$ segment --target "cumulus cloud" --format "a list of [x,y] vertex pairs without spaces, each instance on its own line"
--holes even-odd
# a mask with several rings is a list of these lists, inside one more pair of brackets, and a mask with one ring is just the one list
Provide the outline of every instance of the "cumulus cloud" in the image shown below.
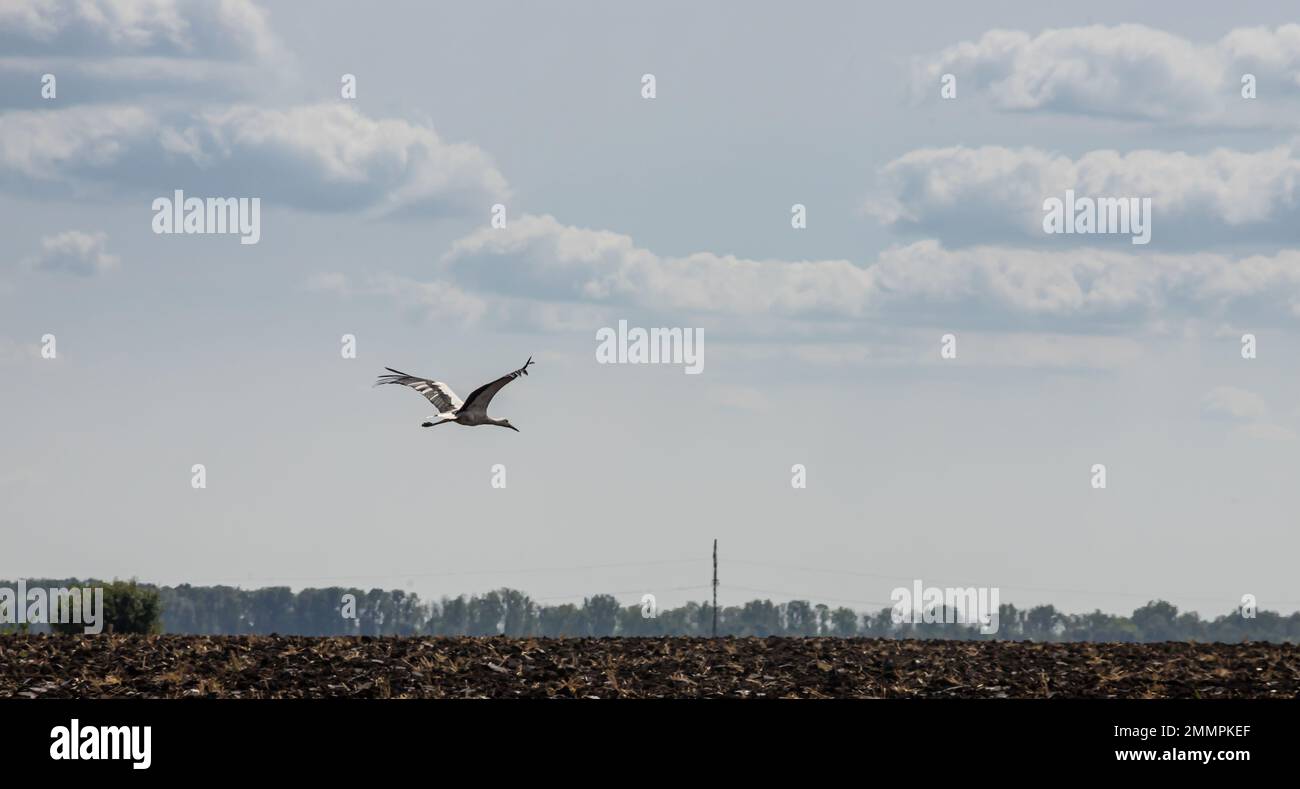
[[17,89],[3,91],[8,101],[31,105],[38,102],[34,78],[48,72],[65,81],[58,94],[62,102],[102,101],[131,92],[178,89],[202,84],[208,96],[271,83],[286,70],[281,47],[271,29],[267,13],[249,0],[226,0],[196,3],[173,0],[4,0],[0,6],[0,84]]
[[1091,116],[1185,123],[1252,124],[1273,122],[1266,113],[1240,98],[1241,76],[1254,73],[1262,90],[1285,95],[1300,84],[1300,24],[1236,29],[1214,43],[1196,43],[1167,32],[1136,24],[1100,25],[1046,30],[1036,35],[1014,30],[990,30],[977,40],[955,44],[934,55],[916,59],[912,68],[916,96],[937,96],[940,77],[947,72],[957,76],[959,97],[964,90],[983,95],[994,107],[1006,111],[1043,111]]
[[28,265],[38,270],[88,277],[112,271],[118,267],[120,260],[118,256],[107,253],[106,246],[108,235],[102,232],[92,233],[72,230],[42,239],[40,252],[28,260]]
[[379,215],[409,214],[417,216],[482,208],[510,193],[505,180],[486,153],[472,144],[446,142],[430,127],[396,119],[371,119],[349,105],[321,104],[278,110],[241,106],[168,115],[135,106],[95,105],[48,111],[14,111],[0,115],[0,188],[65,192],[157,190],[160,183],[199,194],[253,196],[310,211],[364,211]]
[[662,256],[638,246],[625,234],[566,226],[550,216],[523,216],[504,229],[483,229],[455,242],[440,262],[446,276],[473,291],[562,302],[637,306],[658,311],[857,324],[866,319],[887,319],[891,325],[940,325],[959,313],[967,324],[991,328],[1063,328],[1135,326],[1174,315],[1223,320],[1247,311],[1254,321],[1291,322],[1300,317],[1300,250],[1236,258],[1218,254],[1138,254],[1127,251],[1069,249],[1048,251],[990,245],[949,249],[933,239],[887,249],[867,266],[840,260],[805,261],[751,260],[705,252],[680,257]]
[[1259,321],[1290,323],[1300,316],[1300,251],[1286,249],[1275,254],[1235,258],[1219,254],[1147,255],[1105,250],[1038,251],[1020,248],[974,247],[949,250],[932,240],[886,250],[870,270],[882,306],[913,315],[926,314],[927,308],[967,306],[967,319],[1023,321],[1027,319],[1097,325],[1138,325],[1154,319],[1186,314],[1206,319],[1248,311]]
[[0,183],[22,184],[56,182],[69,184],[83,175],[110,168],[131,150],[158,133],[159,126],[156,117],[146,110],[135,107],[72,107],[50,112],[17,111],[0,114]]
[[1300,237],[1300,147],[1288,144],[1254,153],[1219,148],[1202,154],[1143,150],[1121,153],[1111,150],[1092,151],[1076,159],[1033,148],[1012,149],[998,146],[930,148],[910,152],[884,166],[881,181],[882,196],[869,202],[868,210],[894,229],[920,232],[958,243],[987,243],[1005,240],[1055,245],[1088,241],[1130,244],[1129,236],[1048,235],[1043,231],[1044,200],[1073,190],[1077,197],[1151,198],[1153,246],[1186,246],[1218,242],[1270,239],[1293,241]]
[[455,242],[441,262],[459,281],[475,288],[510,295],[582,302],[647,304],[673,310],[731,313],[818,314],[861,315],[871,289],[868,274],[847,260],[785,262],[775,260],[757,261],[703,251],[682,257],[665,257],[636,246],[629,236],[605,230],[592,230],[563,225],[551,216],[524,216],[511,221],[506,229],[485,228]]
[[247,54],[255,55],[269,51],[274,45],[265,11],[247,0],[195,3],[178,0],[8,0],[0,3],[0,44],[10,53],[129,54],[186,57],[234,57]]

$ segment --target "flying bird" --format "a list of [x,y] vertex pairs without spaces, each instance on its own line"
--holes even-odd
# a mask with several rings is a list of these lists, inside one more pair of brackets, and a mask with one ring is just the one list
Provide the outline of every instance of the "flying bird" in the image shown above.
[[470,426],[488,424],[506,427],[519,432],[507,419],[493,419],[486,414],[489,403],[502,388],[519,376],[528,374],[527,368],[534,363],[530,356],[524,366],[474,390],[465,401],[461,401],[447,384],[411,375],[386,367],[391,374],[380,375],[375,385],[398,384],[410,387],[420,393],[438,409],[438,414],[422,423],[421,427],[430,427],[449,422]]

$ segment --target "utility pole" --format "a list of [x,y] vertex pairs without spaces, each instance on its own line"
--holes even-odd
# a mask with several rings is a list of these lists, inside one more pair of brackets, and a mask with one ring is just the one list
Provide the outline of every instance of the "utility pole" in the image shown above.
[[715,538],[713,545],[713,577],[712,581],[713,599],[713,617],[712,634],[715,639],[717,636],[718,609],[717,596],[718,581],[717,568],[718,563],[717,548],[717,539]]

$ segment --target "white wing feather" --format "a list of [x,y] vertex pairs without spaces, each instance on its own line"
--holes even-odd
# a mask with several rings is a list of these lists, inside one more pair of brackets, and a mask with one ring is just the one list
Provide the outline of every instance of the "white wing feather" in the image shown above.
[[409,387],[420,393],[437,408],[440,416],[454,414],[461,409],[464,403],[452,390],[447,384],[440,382],[411,375],[386,367],[392,374],[380,376],[375,385],[388,384],[397,384]]

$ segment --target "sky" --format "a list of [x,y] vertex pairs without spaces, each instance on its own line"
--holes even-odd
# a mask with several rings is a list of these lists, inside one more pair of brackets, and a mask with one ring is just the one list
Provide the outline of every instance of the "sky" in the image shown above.
[[[1155,597],[1214,617],[1254,594],[1261,609],[1295,612],[1300,411],[1300,141],[1300,31],[1283,3],[1237,3],[1185,13],[1179,3],[1090,3],[1079,9],[1027,2],[893,6],[851,3],[344,2],[0,1],[0,577],[115,577],[167,583],[405,588],[428,598],[514,586],[549,604],[607,592],[630,604],[652,593],[662,608],[709,595],[712,540],[719,540],[720,604],[796,598],[877,611],[897,586],[997,586],[1002,602],[1125,613]],[[533,357],[536,365],[492,400],[491,414],[520,428],[419,426],[434,410],[412,390],[371,386],[386,366],[448,383],[461,397]],[[1044,233],[1043,202],[1066,194],[1150,201],[1151,237]],[[174,194],[259,199],[261,237],[154,232],[154,202]],[[597,332],[620,325],[702,330],[704,367],[599,363]]]

